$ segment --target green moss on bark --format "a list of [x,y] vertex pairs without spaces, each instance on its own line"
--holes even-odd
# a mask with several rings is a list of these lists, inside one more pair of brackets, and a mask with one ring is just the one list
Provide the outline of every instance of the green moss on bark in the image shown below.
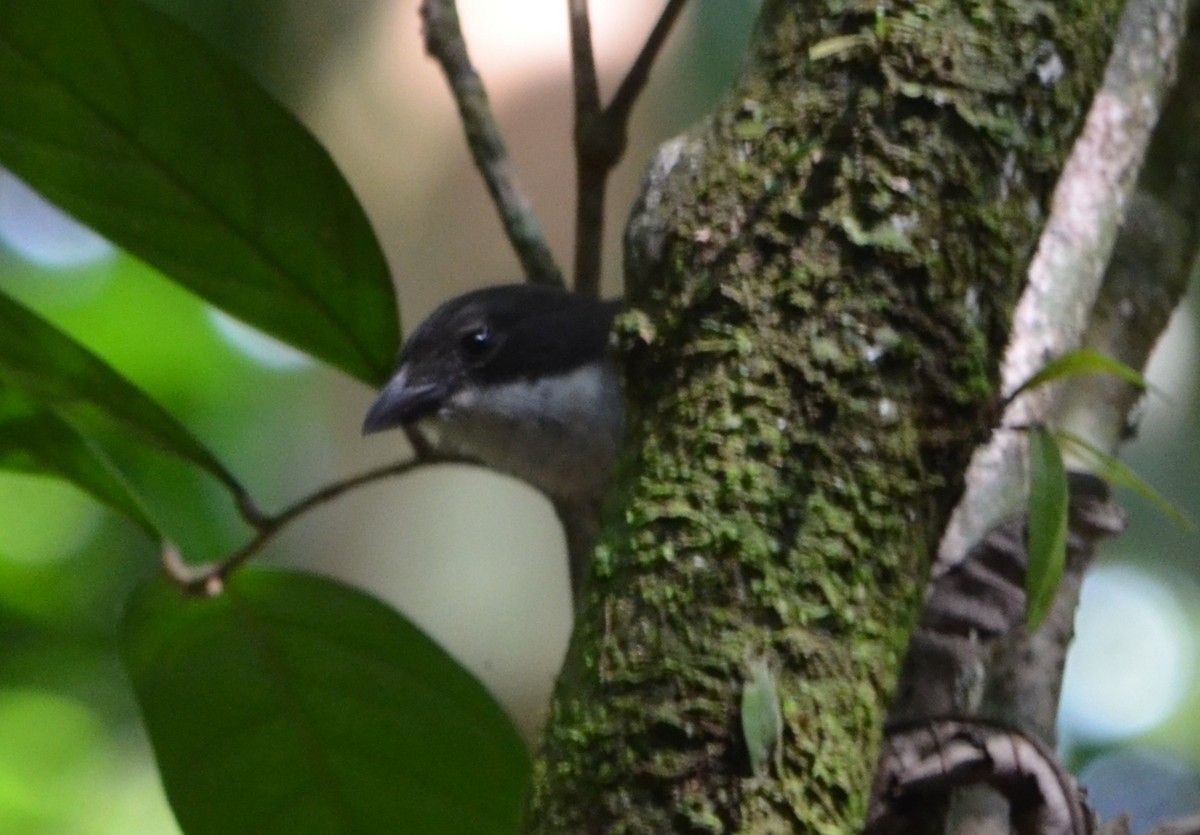
[[[1059,4],[1020,2],[767,2],[743,77],[713,117],[673,149],[669,176],[650,184],[630,229],[629,299],[636,312],[623,320],[630,417],[628,453],[560,685],[536,778],[529,830],[546,833],[779,832],[851,833],[861,824],[886,702],[917,610],[929,559],[958,492],[969,451],[990,430],[997,363],[1051,188],[1102,70],[1117,2]],[[740,728],[739,705],[748,663],[765,657],[775,672],[784,722],[779,765],[753,777]]]

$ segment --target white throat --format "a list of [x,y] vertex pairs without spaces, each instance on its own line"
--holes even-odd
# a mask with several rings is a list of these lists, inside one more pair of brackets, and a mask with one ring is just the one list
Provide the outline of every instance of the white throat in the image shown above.
[[435,418],[425,422],[435,433],[439,448],[475,457],[492,469],[512,475],[557,499],[598,499],[606,490],[623,431],[621,391],[615,370],[605,363],[596,363],[556,377],[519,381],[483,388],[471,386],[452,396]]

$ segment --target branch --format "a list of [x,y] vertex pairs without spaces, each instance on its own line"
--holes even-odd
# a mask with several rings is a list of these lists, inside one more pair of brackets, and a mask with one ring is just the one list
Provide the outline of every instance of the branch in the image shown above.
[[[1174,124],[1195,108],[1190,92],[1178,89],[1166,103],[1163,124],[1155,134],[1151,160],[1139,186],[1144,190],[1133,196],[1086,330],[1076,337],[1079,343],[1135,368],[1143,367],[1186,286],[1189,266],[1195,260],[1197,237],[1193,230],[1200,219],[1200,203],[1190,189],[1176,189],[1178,179],[1193,183],[1200,174],[1200,150],[1176,141]],[[1137,172],[1173,77],[1184,26],[1185,0],[1138,0],[1127,7],[1105,86],[1092,109],[1113,116],[1122,111],[1125,118],[1111,122],[1105,147],[1127,150],[1124,163]],[[988,711],[1052,740],[1063,661],[1084,565],[1069,565],[1055,608],[1043,629],[1031,636],[1021,627],[1003,641],[991,666],[985,704]],[[1130,414],[1142,394],[1136,387],[1107,375],[1083,375],[1066,380],[1035,398],[1019,398],[1005,421],[1036,421],[1064,430],[1113,455],[1127,437]],[[1040,295],[1042,313],[1029,309],[1018,320],[1019,336],[1014,338],[1012,352],[1026,362],[1045,337],[1033,332],[1045,327],[1045,316],[1064,315],[1051,304],[1063,294],[1034,286],[1034,281],[1067,283],[1072,276],[1088,272],[1096,256],[1081,247],[1073,257],[1069,240],[1049,238],[1054,227],[1048,227],[1040,251],[1057,250],[1052,261],[1067,270],[1054,276],[1031,270],[1031,292]],[[1023,450],[1008,451],[1009,468],[991,472],[992,480],[1009,482],[1006,491],[1025,489]],[[1090,180],[1077,168],[1080,180],[1069,186],[1075,194],[1098,194],[1112,183],[1109,175],[1118,169],[1092,169]],[[1091,205],[1106,218],[1118,213],[1126,191],[1112,191],[1106,207],[1097,199]],[[1194,33],[1183,58],[1191,73],[1200,70],[1200,46]],[[1075,152],[1095,153],[1094,138],[1084,135]],[[968,501],[978,473],[969,475]],[[1036,679],[1041,699],[1027,685]],[[1120,184],[1126,188],[1130,174],[1121,173]],[[1072,203],[1064,201],[1058,209],[1069,213]],[[1068,463],[1075,469],[1086,469],[1087,462]],[[1012,384],[1025,370],[1005,378]],[[1169,179],[1155,172],[1171,171]],[[1001,439],[1018,433],[1001,433]]]
[[442,463],[477,463],[472,459],[461,457],[418,452],[411,458],[381,467],[323,486],[274,515],[259,515],[255,525],[256,533],[245,545],[220,561],[201,566],[188,565],[176,546],[169,542],[163,543],[162,560],[167,576],[186,593],[212,596],[220,593],[228,576],[260,551],[282,530],[302,515],[341,496],[348,491],[388,477],[403,475],[423,466]]
[[[1094,99],[1086,121],[1055,190],[1050,214],[1029,270],[1027,287],[1016,310],[1009,346],[1002,368],[1003,392],[1010,393],[1052,358],[1079,347],[1122,218],[1173,75],[1182,29],[1184,0],[1136,0],[1127,5],[1103,84]],[[990,444],[976,453],[967,474],[967,487],[941,543],[935,573],[961,560],[969,548],[1002,520],[1021,510],[1025,499],[1025,437],[1020,433],[998,433]],[[1053,403],[1055,387],[1047,385],[1021,395],[1005,413],[1003,425],[1044,424]]]
[[608,176],[624,154],[627,145],[629,120],[634,103],[646,84],[651,68],[687,0],[668,0],[639,54],[607,107],[601,107],[596,69],[591,40],[587,0],[568,0],[570,18],[575,104],[575,145],[577,172],[574,284],[576,291],[593,297],[598,295],[601,274],[605,197]]
[[568,8],[571,43],[574,99],[577,119],[581,113],[597,113],[601,110],[598,78],[591,37],[588,0],[568,0]]
[[607,109],[606,116],[627,123],[634,103],[647,83],[650,71],[676,20],[686,4],[687,0],[668,0],[659,18],[630,69],[618,88]]
[[542,227],[528,199],[517,185],[505,143],[490,108],[484,87],[470,60],[462,33],[454,0],[424,0],[421,6],[426,50],[440,65],[448,81],[463,123],[469,148],[476,166],[482,175],[509,239],[529,281],[563,287],[562,275],[546,242]]
[[[592,44],[587,0],[568,0],[571,37],[572,67],[575,118],[574,127],[574,142],[577,170],[576,193],[574,285],[576,291],[593,297],[598,296],[602,259],[604,209],[607,174],[616,161],[608,144],[600,141],[603,118],[597,74]],[[616,159],[625,150],[621,147],[616,153]]]
[[[1179,126],[1197,110],[1187,91],[1178,91],[1168,100],[1184,28],[1186,0],[1132,0],[1126,7],[1105,78],[1055,192],[1051,217],[1043,232],[1016,315],[1003,370],[1004,392],[1011,392],[1050,359],[1082,345],[1141,369],[1182,294],[1195,253],[1200,206],[1193,188],[1200,171],[1200,150],[1177,141]],[[1098,540],[1119,528],[1120,513],[1102,503],[1080,517],[1073,503],[1070,534],[1075,543],[1052,611],[1040,630],[1031,635],[1020,622],[993,646],[966,651],[948,663],[958,650],[945,641],[921,647],[928,633],[914,639],[900,693],[910,693],[917,671],[937,667],[953,676],[941,684],[959,699],[962,681],[972,681],[979,713],[1020,726],[1040,740],[1052,741],[1065,656],[1083,575]],[[1015,580],[1023,605],[1023,564],[1027,558],[1021,520],[1027,487],[1025,433],[1000,432],[972,460],[965,492],[942,541],[929,604],[935,600],[938,584],[977,563],[979,543],[994,539],[1009,518],[1018,520],[1011,545],[1022,568]],[[1129,415],[1142,392],[1108,375],[1082,375],[1020,395],[1007,409],[1002,425],[1042,424],[1065,430],[1112,454],[1127,437]],[[1009,805],[993,794],[971,789],[957,799],[948,831],[1008,830]],[[1183,59],[1189,74],[1200,71],[1200,44],[1189,43]],[[1149,148],[1149,161],[1134,194],[1135,179]],[[932,646],[936,649],[922,663],[913,657]],[[1087,469],[1085,461],[1067,462],[1074,470]]]

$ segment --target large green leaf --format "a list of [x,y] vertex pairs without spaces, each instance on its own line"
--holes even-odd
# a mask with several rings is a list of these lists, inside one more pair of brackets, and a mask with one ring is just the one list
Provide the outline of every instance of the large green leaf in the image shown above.
[[1064,572],[1069,515],[1069,493],[1068,482],[1060,448],[1054,434],[1042,427],[1036,427],[1029,432],[1029,465],[1028,564],[1026,576],[1027,610],[1027,625],[1032,631],[1040,625],[1050,610]]
[[245,492],[231,473],[166,410],[95,355],[37,315],[0,292],[0,379],[55,410],[84,406],[95,408],[107,418],[134,432],[142,440],[200,466],[223,482],[238,496]]
[[185,598],[165,580],[153,580],[136,591],[123,623],[123,655],[152,741],[167,794],[183,830],[190,835],[322,835],[326,833],[456,835],[515,833],[530,766],[527,752],[508,719],[482,686],[415,626],[375,599],[325,579],[296,573],[240,571],[217,598]]
[[54,413],[42,407],[22,392],[0,382],[0,468],[54,476],[67,479],[97,499],[130,518],[152,537],[159,538],[159,534],[140,503],[133,495],[117,473],[91,444]]
[[228,312],[375,385],[389,375],[399,339],[395,297],[383,255],[358,202],[326,152],[304,128],[236,66],[170,18],[136,0],[4,0],[0,5],[0,163],[99,232]]

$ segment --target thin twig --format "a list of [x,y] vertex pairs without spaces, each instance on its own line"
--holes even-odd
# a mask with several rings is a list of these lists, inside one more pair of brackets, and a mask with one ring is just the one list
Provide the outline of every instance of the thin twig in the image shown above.
[[574,287],[577,292],[594,297],[598,295],[601,275],[605,196],[608,175],[624,155],[627,143],[629,121],[634,103],[644,88],[651,68],[687,0],[668,0],[659,18],[630,69],[620,84],[613,99],[607,107],[601,107],[598,83],[590,33],[587,0],[568,0],[570,20],[575,102],[575,144],[577,171],[574,277]]
[[575,232],[575,249],[573,269],[575,291],[594,297],[598,295],[602,257],[605,187],[609,166],[605,147],[597,141],[604,117],[590,29],[588,0],[568,0],[574,101],[574,142],[577,166]]
[[434,458],[437,454],[432,444],[422,431],[416,425],[407,425],[401,428],[413,450],[415,457],[426,460]]
[[584,164],[580,155],[577,173],[575,233],[575,255],[573,269],[575,291],[593,298],[598,298],[602,268],[604,218],[607,178],[610,167],[598,168]]
[[575,108],[576,112],[576,129],[578,129],[580,115],[600,113],[601,108],[598,78],[591,37],[588,0],[568,0],[568,9],[570,29]]
[[628,121],[633,105],[647,83],[650,70],[687,0],[668,0],[659,18],[637,57],[619,86],[607,109],[608,115],[612,118]]
[[249,493],[242,491],[235,496],[235,504],[239,514],[245,522],[255,529],[260,530],[270,524],[270,516],[258,507]]
[[175,545],[169,542],[163,543],[162,558],[163,566],[169,578],[187,593],[213,595],[220,593],[227,577],[256,554],[284,528],[296,519],[313,509],[330,501],[353,489],[381,479],[405,474],[424,466],[443,463],[477,463],[466,457],[417,453],[411,458],[367,471],[351,477],[325,485],[274,515],[261,517],[254,536],[239,549],[220,561],[201,566],[191,566],[186,563]]
[[490,107],[485,89],[470,60],[462,33],[454,0],[424,0],[421,6],[426,50],[440,65],[448,81],[459,111],[473,159],[499,212],[504,229],[528,279],[536,283],[563,286],[563,278],[546,241],[545,234],[529,200],[517,185],[505,143]]

